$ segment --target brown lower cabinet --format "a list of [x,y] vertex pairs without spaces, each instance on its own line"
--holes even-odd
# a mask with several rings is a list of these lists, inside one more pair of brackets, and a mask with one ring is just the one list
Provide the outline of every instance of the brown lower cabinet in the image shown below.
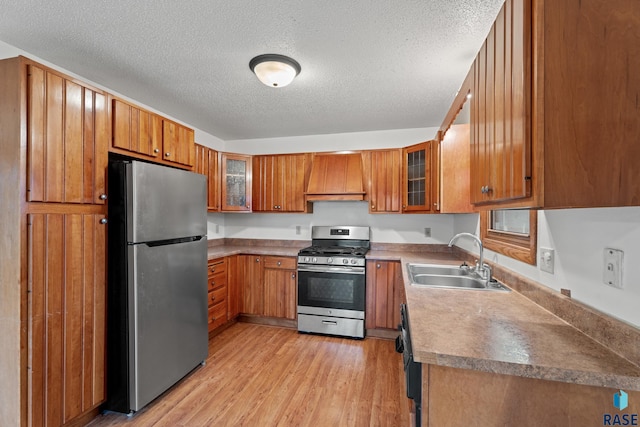
[[295,257],[285,257],[265,256],[264,261],[263,281],[264,283],[264,316],[283,318],[295,320],[297,309],[297,265]]
[[209,332],[226,323],[228,319],[227,314],[228,306],[227,291],[227,259],[224,257],[209,260],[208,265],[208,326]]
[[[631,422],[631,415],[640,412],[640,392],[627,390],[629,406],[622,412],[613,406],[613,394],[619,390],[614,389],[530,378],[423,364],[422,369],[422,426],[558,426],[575,427],[605,425],[638,425],[630,423],[622,424],[623,416],[628,416]],[[615,415],[619,422],[615,423]]]
[[65,213],[37,213],[28,215],[29,264],[28,285],[29,338],[28,353],[29,426],[58,426],[69,423],[101,404],[105,399],[106,267],[106,227],[103,214]]
[[401,263],[397,261],[368,260],[366,264],[366,329],[397,329],[400,319],[400,304],[406,301],[404,290],[404,285],[401,268]]

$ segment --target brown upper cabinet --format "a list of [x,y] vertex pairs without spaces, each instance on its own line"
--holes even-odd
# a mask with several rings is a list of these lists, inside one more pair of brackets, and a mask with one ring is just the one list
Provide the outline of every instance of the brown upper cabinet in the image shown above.
[[221,158],[221,211],[242,212],[251,212],[252,208],[252,156],[227,153],[222,153]]
[[369,211],[372,213],[402,213],[402,187],[401,183],[402,175],[402,149],[389,149],[387,150],[378,150],[366,151],[362,153],[366,180],[367,198],[369,202]]
[[217,151],[195,143],[195,151],[194,172],[207,176],[207,201],[208,211],[215,212],[220,210],[220,206],[219,163],[219,154]]
[[439,211],[439,205],[438,201],[439,193],[437,186],[434,182],[433,178],[438,174],[435,164],[438,157],[438,149],[436,141],[426,141],[403,149],[403,155],[402,174],[403,178],[402,199],[402,212],[407,213],[434,213]]
[[32,63],[27,66],[27,88],[28,128],[27,151],[28,159],[27,202],[47,202],[93,204],[104,204],[106,199],[106,180],[107,154],[109,139],[109,129],[107,95],[99,90],[93,89],[44,67]]
[[640,12],[640,4],[635,0],[616,0],[605,2],[595,0],[561,1],[506,0],[472,67],[474,78],[471,109],[471,201],[483,209],[513,207],[553,208],[627,206],[640,205],[640,146],[638,140],[640,133],[640,105],[637,100],[640,92],[640,45],[636,30]]
[[281,155],[261,155],[253,157],[253,212],[312,212],[312,204],[305,201],[304,192],[308,182],[311,160],[311,154],[285,154]]
[[190,169],[194,163],[195,154],[194,131],[184,126],[116,98],[112,98],[112,117],[113,125],[111,151],[121,154],[140,158],[183,168]]

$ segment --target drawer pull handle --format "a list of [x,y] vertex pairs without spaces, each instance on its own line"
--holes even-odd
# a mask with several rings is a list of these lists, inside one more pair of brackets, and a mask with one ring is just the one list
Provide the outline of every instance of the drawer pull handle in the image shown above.
[[337,326],[337,322],[335,321],[322,320],[322,324]]

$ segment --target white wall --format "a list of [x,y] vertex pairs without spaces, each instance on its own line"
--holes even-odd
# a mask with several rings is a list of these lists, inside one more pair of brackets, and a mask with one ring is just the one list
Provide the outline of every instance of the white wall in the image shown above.
[[[27,57],[44,65],[68,75],[79,79],[89,84],[106,91],[121,98],[136,104],[150,111],[155,112],[175,121],[186,125],[193,128],[192,126],[164,113],[130,98],[113,90],[96,83],[82,76],[76,74],[69,70],[67,70],[31,54],[6,43],[0,41],[0,59],[12,58],[20,55]],[[208,146],[217,150],[224,150],[224,141],[212,135],[195,128],[195,139],[199,144]]]
[[[573,298],[640,328],[640,207],[619,208],[573,209],[538,211],[538,254],[540,247],[555,249],[555,263],[554,274],[543,272],[537,267],[526,264],[488,250],[484,253],[486,258],[556,290],[567,288],[571,290]],[[623,281],[624,289],[616,289],[603,284],[603,252],[606,247],[624,250]],[[465,232],[479,233],[479,215],[474,214],[456,215],[454,222],[454,233]],[[474,243],[460,239],[456,244],[465,249],[478,253]]]
[[415,144],[435,138],[438,128],[432,127],[430,128],[402,129],[394,130],[313,135],[290,137],[226,141],[226,147],[227,151],[249,154],[274,154],[308,152],[317,152],[387,148],[399,148]]
[[[454,215],[439,215],[417,214],[408,215],[376,214],[369,214],[367,202],[315,202],[313,214],[283,214],[279,213],[269,214],[209,214],[209,224],[219,224],[224,231],[223,237],[232,238],[279,239],[296,240],[310,240],[311,225],[352,225],[369,226],[371,230],[371,238],[373,242],[397,243],[446,243],[453,234]],[[431,228],[431,238],[424,237],[424,227]],[[300,235],[296,234],[296,226],[300,226]],[[225,217],[220,225],[221,216]]]

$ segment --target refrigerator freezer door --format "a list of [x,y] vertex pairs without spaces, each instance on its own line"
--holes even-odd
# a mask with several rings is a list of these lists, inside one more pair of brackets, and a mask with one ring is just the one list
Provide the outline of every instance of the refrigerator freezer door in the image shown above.
[[178,381],[205,359],[208,353],[207,307],[207,240],[203,239],[198,241],[158,246],[150,246],[143,244],[129,246],[129,274],[132,285],[129,289],[130,312],[133,318],[129,325],[130,348],[134,351],[129,361],[130,381],[131,410],[137,411]]
[[205,176],[177,169],[137,161],[133,161],[126,166],[128,194],[127,204],[128,242],[137,243],[172,239],[191,236],[203,236],[207,234],[207,184]]

